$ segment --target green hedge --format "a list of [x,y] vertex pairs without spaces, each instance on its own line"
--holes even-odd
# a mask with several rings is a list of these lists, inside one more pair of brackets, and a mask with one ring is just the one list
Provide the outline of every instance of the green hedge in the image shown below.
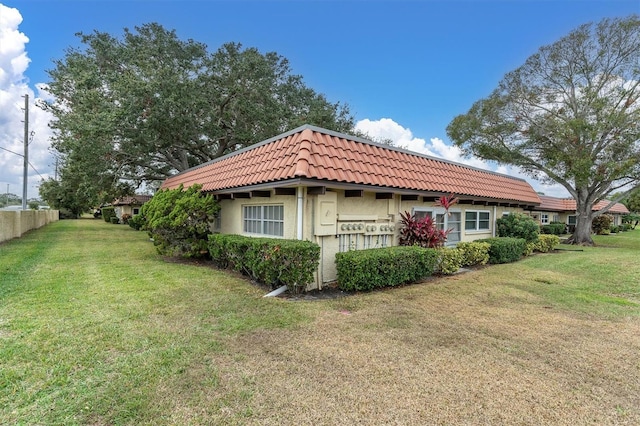
[[566,224],[561,222],[552,222],[546,225],[542,225],[540,229],[541,234],[560,235],[562,235],[566,233]]
[[496,224],[498,237],[522,238],[529,242],[535,242],[539,234],[540,228],[537,222],[529,216],[521,213],[512,213],[496,220]]
[[344,252],[336,254],[336,262],[339,288],[346,291],[366,291],[384,287],[394,286],[414,282],[432,275],[437,265],[438,259],[438,251],[434,249],[411,246],[392,247]]
[[455,273],[459,270],[462,265],[464,258],[464,253],[462,249],[456,248],[443,248],[438,248],[438,261],[437,270],[440,274],[447,275],[451,275]]
[[508,263],[516,261],[520,259],[527,249],[527,242],[524,238],[502,237],[495,237],[486,239],[476,240],[480,242],[486,242],[490,244],[489,253],[489,264],[495,264]]
[[208,238],[208,248],[211,258],[220,267],[238,270],[256,280],[275,288],[286,284],[291,292],[296,293],[304,290],[308,284],[314,281],[314,273],[317,269],[320,255],[320,249],[318,245],[309,241],[289,240],[265,238],[255,238],[236,235],[210,234]]
[[489,260],[489,253],[490,243],[474,241],[472,242],[459,242],[456,247],[462,251],[462,262],[461,266],[485,265]]
[[108,223],[113,223],[111,219],[112,217],[116,217],[117,218],[114,207],[102,207],[101,210],[103,220]]
[[540,235],[535,245],[535,249],[536,251],[545,253],[551,251],[554,247],[560,243],[560,238],[556,235]]

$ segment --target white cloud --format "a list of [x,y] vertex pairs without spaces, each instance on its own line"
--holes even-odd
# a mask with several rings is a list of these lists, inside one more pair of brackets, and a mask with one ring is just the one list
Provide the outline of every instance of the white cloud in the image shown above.
[[549,196],[562,197],[569,197],[568,193],[565,188],[559,185],[545,185],[524,174],[516,167],[496,165],[474,157],[466,158],[458,147],[448,144],[438,137],[431,137],[428,143],[425,139],[414,136],[411,130],[402,126],[389,118],[382,118],[378,120],[363,119],[356,123],[356,130],[369,134],[372,138],[391,139],[394,145],[400,147],[423,154],[463,164],[482,169],[496,172],[523,179],[529,182],[535,190]]
[[30,62],[25,48],[30,39],[18,29],[23,20],[20,12],[16,9],[0,4],[0,147],[5,149],[0,149],[0,193],[5,193],[9,184],[9,192],[22,196],[23,186],[23,164],[24,140],[24,95],[29,95],[29,131],[33,136],[29,149],[29,161],[33,167],[29,166],[28,177],[28,198],[38,197],[37,187],[42,177],[46,178],[52,174],[52,158],[48,150],[51,131],[48,126],[51,115],[34,106],[39,96],[46,96],[41,85],[36,85],[38,90],[37,95],[29,86],[25,73]]

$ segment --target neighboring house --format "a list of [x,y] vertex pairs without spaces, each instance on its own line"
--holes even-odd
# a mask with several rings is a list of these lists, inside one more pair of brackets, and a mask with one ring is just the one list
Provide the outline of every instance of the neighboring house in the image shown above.
[[[202,184],[202,191],[215,195],[220,205],[219,221],[212,225],[215,232],[314,241],[321,247],[321,259],[315,283],[307,289],[320,288],[326,283],[336,281],[335,254],[344,251],[397,245],[400,213],[407,211],[417,215],[433,217],[440,228],[449,229],[448,244],[495,236],[495,219],[506,213],[535,210],[541,200],[531,186],[524,180],[431,157],[312,126],[306,125],[265,141],[185,171],[167,179],[161,187],[166,189]],[[454,194],[461,200],[447,213],[435,203],[439,196]]]
[[[558,198],[540,195],[541,204],[529,214],[543,226],[552,222],[562,222],[568,225],[571,233],[576,224],[576,203],[575,199],[569,198]],[[620,225],[622,222],[622,216],[629,214],[628,210],[622,203],[615,203],[606,214],[611,214],[614,219],[613,225]],[[610,201],[604,200],[597,203],[593,206],[593,211],[598,211],[610,204]]]
[[120,220],[122,217],[122,215],[127,214],[133,216],[139,214],[141,206],[149,201],[153,197],[150,195],[136,195],[132,196],[126,196],[115,200],[112,204],[115,208],[116,215]]

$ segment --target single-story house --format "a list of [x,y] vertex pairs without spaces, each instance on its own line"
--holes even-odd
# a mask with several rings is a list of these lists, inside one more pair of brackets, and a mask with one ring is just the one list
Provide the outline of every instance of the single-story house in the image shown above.
[[[321,247],[321,258],[315,281],[307,290],[319,287],[336,280],[335,253],[345,251],[397,245],[400,214],[406,211],[422,216],[430,215],[442,229],[452,229],[448,237],[448,244],[495,236],[495,219],[507,213],[531,211],[541,204],[539,196],[525,180],[456,163],[312,126],[306,125],[172,176],[162,184],[163,190],[202,183],[202,191],[216,196],[221,208],[218,219],[212,226],[214,232],[314,241]],[[447,213],[436,202],[440,196],[453,194],[461,200]]]
[[[543,226],[552,222],[562,222],[568,225],[570,232],[573,232],[573,227],[575,227],[577,221],[576,216],[576,201],[572,198],[558,198],[540,195],[541,204],[529,213],[531,216]],[[608,210],[607,214],[611,214],[614,219],[613,225],[620,225],[622,222],[622,217],[630,212],[622,203],[616,203]],[[610,204],[610,201],[604,200],[597,203],[593,206],[593,211],[598,211]]]
[[138,194],[133,196],[126,196],[115,200],[112,204],[114,206],[116,215],[120,220],[125,213],[131,216],[134,216],[140,213],[140,209],[142,205],[149,201],[153,197],[150,195],[142,195]]

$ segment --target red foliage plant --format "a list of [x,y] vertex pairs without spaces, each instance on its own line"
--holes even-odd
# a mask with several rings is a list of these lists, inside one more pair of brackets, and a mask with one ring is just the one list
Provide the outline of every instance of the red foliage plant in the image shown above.
[[448,196],[442,196],[437,200],[436,201],[436,206],[439,206],[444,207],[448,215],[450,215],[449,210],[449,208],[459,202],[459,198],[457,197],[452,193]]
[[400,231],[399,244],[405,246],[409,246],[416,245],[427,248],[435,248],[442,247],[446,241],[449,230],[445,231],[438,228],[436,224],[432,218],[428,216],[418,219],[407,211],[401,214],[401,222],[403,226]]

